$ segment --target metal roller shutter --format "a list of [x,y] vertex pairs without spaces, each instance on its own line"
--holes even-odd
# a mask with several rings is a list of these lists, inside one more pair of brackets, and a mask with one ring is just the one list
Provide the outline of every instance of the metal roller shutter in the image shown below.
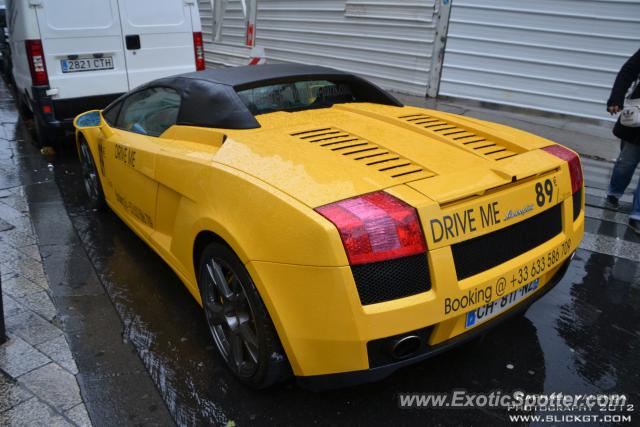
[[534,2],[522,0],[453,0],[446,49],[439,94],[600,119],[610,119],[605,110],[605,104],[617,72],[626,59],[640,47],[640,2],[632,0],[538,0]]
[[238,48],[245,45],[245,28],[241,5],[239,0],[229,0],[222,18],[222,43],[212,43],[213,37],[214,19],[211,0],[199,0],[198,4],[199,6],[202,28],[205,51],[205,61],[209,66],[214,65],[235,66],[244,64],[245,59],[243,55],[244,50]]
[[[264,47],[268,62],[296,62],[330,66],[354,73],[370,79],[385,88],[411,94],[425,95],[429,86],[439,9],[434,0],[397,1],[385,0],[259,0],[256,25],[256,45]],[[234,46],[242,45],[244,41],[244,31],[241,5],[239,1],[230,0],[226,9],[221,42],[206,44],[207,58],[212,65],[236,65],[233,59]],[[211,40],[212,23],[210,1],[200,0],[200,4],[205,41]]]

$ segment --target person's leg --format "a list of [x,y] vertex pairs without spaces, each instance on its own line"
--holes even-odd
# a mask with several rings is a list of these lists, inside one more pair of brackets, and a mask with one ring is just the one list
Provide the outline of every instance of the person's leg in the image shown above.
[[618,157],[614,166],[607,194],[608,196],[612,196],[618,199],[623,195],[633,176],[638,164],[640,161],[640,144],[635,144],[624,142],[622,142],[620,155]]
[[640,221],[640,181],[639,181],[634,194],[632,210],[630,214],[630,218],[636,220],[636,221]]
[[633,205],[632,210],[629,217],[629,227],[638,234],[640,235],[640,180],[634,193]]

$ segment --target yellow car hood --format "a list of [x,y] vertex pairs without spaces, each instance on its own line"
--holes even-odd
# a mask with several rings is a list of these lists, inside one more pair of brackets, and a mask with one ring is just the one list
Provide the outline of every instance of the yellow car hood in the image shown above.
[[261,125],[260,129],[226,131],[228,138],[215,155],[215,162],[243,171],[286,193],[311,207],[315,207],[361,194],[406,184],[439,203],[444,203],[474,194],[558,167],[558,159],[536,149],[553,144],[548,140],[511,128],[470,118],[419,108],[358,103],[336,105],[330,108],[293,112],[279,112],[257,116]]

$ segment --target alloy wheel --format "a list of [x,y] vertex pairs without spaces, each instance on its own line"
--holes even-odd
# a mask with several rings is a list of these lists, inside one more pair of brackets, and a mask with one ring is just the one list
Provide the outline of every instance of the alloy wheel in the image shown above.
[[218,350],[228,364],[239,376],[247,378],[255,374],[258,368],[260,351],[255,318],[255,312],[245,292],[244,287],[239,276],[228,263],[218,258],[209,258],[205,264],[203,302],[208,324]]
[[88,195],[93,200],[98,200],[100,195],[99,190],[99,184],[96,167],[87,144],[82,142],[81,147],[82,158],[81,163],[84,185]]

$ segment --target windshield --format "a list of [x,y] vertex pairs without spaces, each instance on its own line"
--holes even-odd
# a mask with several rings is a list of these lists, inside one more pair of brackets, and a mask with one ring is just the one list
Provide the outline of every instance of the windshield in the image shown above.
[[297,111],[307,109],[328,107],[337,103],[355,102],[359,101],[354,94],[350,84],[342,82],[333,82],[326,80],[310,80],[308,81],[298,81],[289,83],[277,84],[249,89],[238,91],[239,97],[251,112],[255,115],[278,111]]

